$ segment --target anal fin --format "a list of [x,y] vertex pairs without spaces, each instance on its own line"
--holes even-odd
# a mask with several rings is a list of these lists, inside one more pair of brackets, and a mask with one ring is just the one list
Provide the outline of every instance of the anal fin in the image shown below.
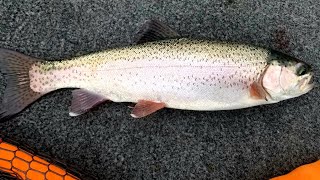
[[100,104],[108,100],[108,99],[103,96],[84,89],[76,89],[78,90],[73,90],[72,95],[73,96],[72,100],[71,105],[69,108],[69,115],[72,116],[77,116],[85,113],[91,109],[91,108],[95,107]]
[[144,100],[139,100],[135,106],[132,111],[131,116],[135,118],[141,118],[151,114],[165,107],[165,103],[159,102],[150,101]]

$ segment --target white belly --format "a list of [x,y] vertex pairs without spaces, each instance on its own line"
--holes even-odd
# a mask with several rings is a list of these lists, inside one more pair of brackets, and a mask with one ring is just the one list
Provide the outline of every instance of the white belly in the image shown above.
[[163,102],[170,108],[196,110],[217,110],[238,109],[265,103],[265,101],[252,99],[249,92],[249,86],[257,77],[255,72],[243,74],[247,67],[227,66],[220,66],[216,63],[212,63],[202,62],[191,65],[184,61],[180,61],[175,63],[171,61],[169,66],[164,60],[159,61],[151,59],[138,63],[126,65],[120,62],[114,62],[110,63],[106,66],[102,66],[100,72],[104,72],[97,75],[99,82],[104,86],[96,86],[93,90],[105,96],[109,99],[116,102],[136,102],[139,100],[149,100]]

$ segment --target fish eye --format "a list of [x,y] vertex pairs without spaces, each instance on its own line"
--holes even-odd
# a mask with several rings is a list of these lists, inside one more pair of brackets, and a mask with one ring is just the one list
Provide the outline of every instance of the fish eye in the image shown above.
[[301,63],[298,63],[296,66],[296,73],[299,77],[300,76],[304,75],[308,73],[308,68],[305,64]]

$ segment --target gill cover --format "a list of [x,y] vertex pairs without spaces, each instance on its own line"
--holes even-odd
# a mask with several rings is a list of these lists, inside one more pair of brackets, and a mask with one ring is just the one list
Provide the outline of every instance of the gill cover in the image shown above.
[[270,94],[271,98],[275,101],[279,101],[299,96],[306,93],[311,90],[313,86],[312,81],[311,83],[313,74],[310,66],[309,65],[294,58],[290,56],[283,54],[279,52],[272,51],[270,58],[269,64],[263,77],[262,85],[266,91]]

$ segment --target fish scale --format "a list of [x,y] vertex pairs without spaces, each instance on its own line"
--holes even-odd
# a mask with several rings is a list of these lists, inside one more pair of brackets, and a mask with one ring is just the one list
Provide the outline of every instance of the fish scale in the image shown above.
[[[166,103],[168,107],[183,109],[204,110],[208,110],[217,109],[224,102],[226,108],[235,108],[246,103],[237,97],[249,97],[249,85],[257,79],[266,66],[269,52],[261,48],[257,48],[247,45],[220,43],[200,40],[178,39],[147,43],[146,44],[128,48],[119,48],[95,54],[75,58],[70,60],[53,62],[42,62],[33,66],[30,72],[31,76],[31,86],[34,91],[42,93],[62,88],[80,88],[87,89],[102,95],[106,98],[116,102],[136,102],[141,99],[160,101]],[[239,99],[239,101],[234,101],[234,99]]]

